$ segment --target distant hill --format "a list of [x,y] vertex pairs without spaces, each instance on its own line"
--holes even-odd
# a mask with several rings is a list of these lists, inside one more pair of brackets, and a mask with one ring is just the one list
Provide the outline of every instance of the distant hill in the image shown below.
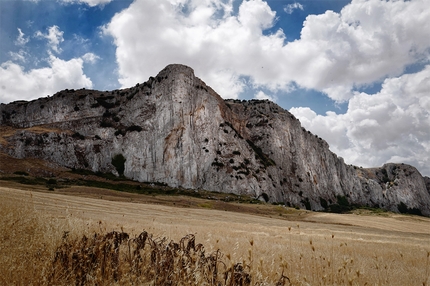
[[341,211],[354,205],[376,207],[398,212],[407,212],[430,216],[430,178],[421,176],[416,168],[405,164],[386,164],[379,168],[364,169],[345,164],[342,158],[331,152],[327,142],[303,128],[298,120],[292,114],[270,101],[252,100],[248,101],[224,100],[200,79],[195,76],[191,68],[177,64],[168,66],[155,77],[150,77],[148,81],[131,88],[111,91],[79,90],[64,90],[52,96],[31,101],[20,101],[0,105],[0,151],[17,158],[39,158],[67,168],[86,169],[96,172],[111,173],[138,181],[164,183],[170,186],[249,195],[268,202],[315,210],[329,209],[333,211]]

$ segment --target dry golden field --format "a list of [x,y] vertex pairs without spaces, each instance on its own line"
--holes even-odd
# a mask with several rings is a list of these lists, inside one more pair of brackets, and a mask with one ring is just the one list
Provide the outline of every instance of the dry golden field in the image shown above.
[[[318,213],[268,205],[246,206],[231,204],[224,210],[214,209],[214,202],[194,198],[176,197],[157,198],[133,194],[117,194],[113,191],[99,190],[83,187],[73,187],[61,192],[15,185],[0,180],[0,285],[66,285],[71,282],[53,270],[60,245],[65,249],[74,249],[69,245],[82,243],[83,234],[89,238],[115,231],[128,233],[132,239],[145,231],[152,235],[153,246],[148,262],[156,260],[152,255],[154,247],[166,247],[161,242],[162,236],[179,243],[184,236],[191,234],[195,236],[196,244],[203,244],[208,263],[217,249],[221,251],[215,258],[220,261],[217,270],[220,277],[235,265],[243,266],[242,278],[223,285],[430,285],[430,218],[363,211],[352,214],[341,214]],[[98,281],[104,274],[97,270],[86,276],[86,285],[134,284],[151,285],[164,285],[154,276],[148,280],[136,278],[127,261],[131,262],[131,251],[127,254],[127,242],[119,249],[125,253],[124,260],[119,259],[120,279]],[[195,275],[213,271],[212,264],[203,269],[199,268],[190,274]],[[212,285],[212,280],[193,280],[200,281],[198,285]],[[170,285],[192,285],[173,280]],[[191,261],[202,261],[200,256]],[[188,208],[187,200],[193,201]],[[236,208],[245,212],[231,211]],[[63,246],[66,241],[69,248]],[[78,280],[73,283],[79,285]]]

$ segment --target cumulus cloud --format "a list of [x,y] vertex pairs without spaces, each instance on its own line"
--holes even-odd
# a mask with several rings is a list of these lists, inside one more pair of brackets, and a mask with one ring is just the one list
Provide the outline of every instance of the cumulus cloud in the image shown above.
[[82,58],[84,61],[84,62],[92,64],[96,63],[96,62],[101,58],[93,53],[87,53],[83,55]]
[[430,16],[430,9],[426,8],[425,1],[372,1],[356,0],[343,8],[340,14],[329,11],[322,15],[312,15],[308,16],[301,33],[301,43],[309,47],[319,48],[322,52],[311,50],[312,58],[315,64],[315,69],[319,75],[315,81],[309,83],[308,86],[324,91],[333,99],[341,101],[352,97],[351,91],[354,87],[380,80],[387,76],[395,76],[400,74],[406,66],[424,58],[429,53],[429,42],[422,39],[430,36],[430,24],[421,18]]
[[303,5],[297,2],[294,3],[290,4],[289,4],[284,7],[284,12],[286,12],[288,14],[292,14],[294,10],[299,9],[303,11],[304,9]]
[[[92,81],[84,73],[84,64],[94,64],[101,58],[95,54],[89,52],[80,57],[76,57],[68,60],[61,59],[53,53],[61,53],[60,44],[64,41],[63,36],[63,32],[55,25],[47,28],[46,34],[38,31],[31,37],[26,37],[22,31],[18,28],[18,36],[15,43],[19,48],[19,50],[9,52],[10,60],[2,63],[0,66],[0,103],[7,103],[16,100],[29,100],[46,96],[67,88],[92,88]],[[47,58],[43,58],[41,54],[33,54],[31,48],[34,44],[30,41],[36,38],[47,40],[48,48],[46,51]],[[39,68],[31,68],[32,61],[38,66],[44,62],[45,67]]]
[[48,32],[49,33],[45,34],[40,31],[36,31],[35,36],[39,38],[44,38],[48,40],[48,43],[51,50],[57,53],[61,53],[61,48],[59,48],[60,43],[64,41],[64,40],[63,36],[64,32],[60,30],[58,26],[55,25],[48,28]]
[[196,0],[186,1],[151,0],[147,1],[136,1],[127,9],[117,14],[105,28],[105,33],[113,36],[117,47],[116,55],[119,66],[120,82],[123,86],[130,86],[142,81],[160,70],[170,63],[181,63],[186,64],[194,68],[198,76],[202,78],[224,97],[235,98],[244,90],[243,76],[250,75],[254,70],[260,77],[269,78],[273,72],[260,71],[265,64],[270,65],[270,58],[269,54],[275,45],[282,45],[283,37],[280,33],[275,35],[263,36],[262,31],[272,26],[276,15],[265,2],[260,0],[246,1],[241,4],[238,15],[230,15],[233,8],[232,1],[210,0],[200,1]]
[[75,58],[68,61],[65,61],[54,56],[51,54],[48,61],[49,67],[25,71],[23,67],[10,61],[3,63],[0,67],[0,101],[5,103],[19,99],[29,100],[49,95],[66,88],[72,88],[79,87],[92,88],[92,81],[83,73],[83,59],[79,58]]
[[271,101],[276,102],[276,97],[274,96],[270,96],[263,92],[263,91],[259,91],[255,94],[254,98],[259,100],[263,100],[267,99]]
[[374,94],[358,93],[350,100],[346,114],[337,114],[330,112],[325,115],[318,115],[308,108],[294,108],[290,110],[302,123],[308,129],[326,139],[334,151],[345,158],[350,163],[367,167],[378,166],[388,162],[402,162],[411,164],[419,168],[424,175],[430,175],[429,159],[430,149],[430,94],[430,64],[421,71],[414,74],[407,74],[397,77],[386,79],[383,84],[380,92]]
[[300,40],[285,43],[285,35],[282,29],[269,34],[263,32],[275,25],[276,13],[262,0],[243,1],[234,15],[232,1],[212,0],[135,0],[129,8],[116,15],[104,29],[105,33],[113,36],[117,48],[116,55],[119,67],[120,83],[124,86],[130,86],[152,75],[170,63],[182,63],[192,66],[200,77],[204,79],[224,97],[237,97],[243,90],[243,77],[247,77],[256,88],[263,87],[272,91],[289,91],[294,83],[303,88],[314,89],[325,93],[335,101],[344,102],[352,98],[357,88],[394,76],[399,76],[409,64],[429,61],[430,39],[430,11],[426,0],[404,1],[378,1],[354,0],[338,13],[328,11],[320,15],[309,15],[303,25]]

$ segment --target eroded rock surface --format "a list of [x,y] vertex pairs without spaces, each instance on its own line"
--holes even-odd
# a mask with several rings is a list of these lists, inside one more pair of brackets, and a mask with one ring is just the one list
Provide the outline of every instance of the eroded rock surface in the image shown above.
[[28,102],[23,101],[0,105],[0,123],[4,131],[0,142],[2,151],[17,158],[35,157],[50,161],[69,168],[118,173],[118,167],[113,165],[112,158],[120,155],[124,160],[124,177],[145,182],[159,182],[178,187],[252,195],[269,201],[316,210],[320,210],[345,199],[351,204],[382,208],[394,211],[410,211],[430,216],[430,178],[424,178],[414,167],[401,164],[386,164],[380,168],[364,169],[345,164],[342,158],[331,152],[328,145],[324,140],[304,129],[293,115],[272,102],[255,100],[248,101],[224,100],[214,91],[195,75],[191,68],[181,65],[169,65],[154,78],[128,89],[105,92],[90,90],[67,90],[59,92],[53,96]]

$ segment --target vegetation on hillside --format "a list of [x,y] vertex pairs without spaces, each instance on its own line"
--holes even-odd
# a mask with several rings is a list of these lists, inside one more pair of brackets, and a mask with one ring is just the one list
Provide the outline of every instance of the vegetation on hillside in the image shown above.
[[[260,200],[251,197],[247,195],[238,195],[230,193],[211,192],[203,190],[194,190],[168,187],[166,184],[157,182],[138,182],[129,180],[122,176],[118,177],[110,173],[92,172],[88,170],[80,169],[74,169],[69,172],[80,176],[73,179],[65,178],[52,178],[34,177],[23,171],[17,171],[15,174],[7,176],[0,176],[0,180],[9,181],[27,185],[36,185],[45,186],[50,190],[67,188],[71,186],[84,186],[118,191],[145,195],[178,196],[185,196],[197,198],[202,198],[212,200],[218,200],[226,202],[233,202],[257,204],[262,204]],[[120,172],[123,160],[117,157]]]

